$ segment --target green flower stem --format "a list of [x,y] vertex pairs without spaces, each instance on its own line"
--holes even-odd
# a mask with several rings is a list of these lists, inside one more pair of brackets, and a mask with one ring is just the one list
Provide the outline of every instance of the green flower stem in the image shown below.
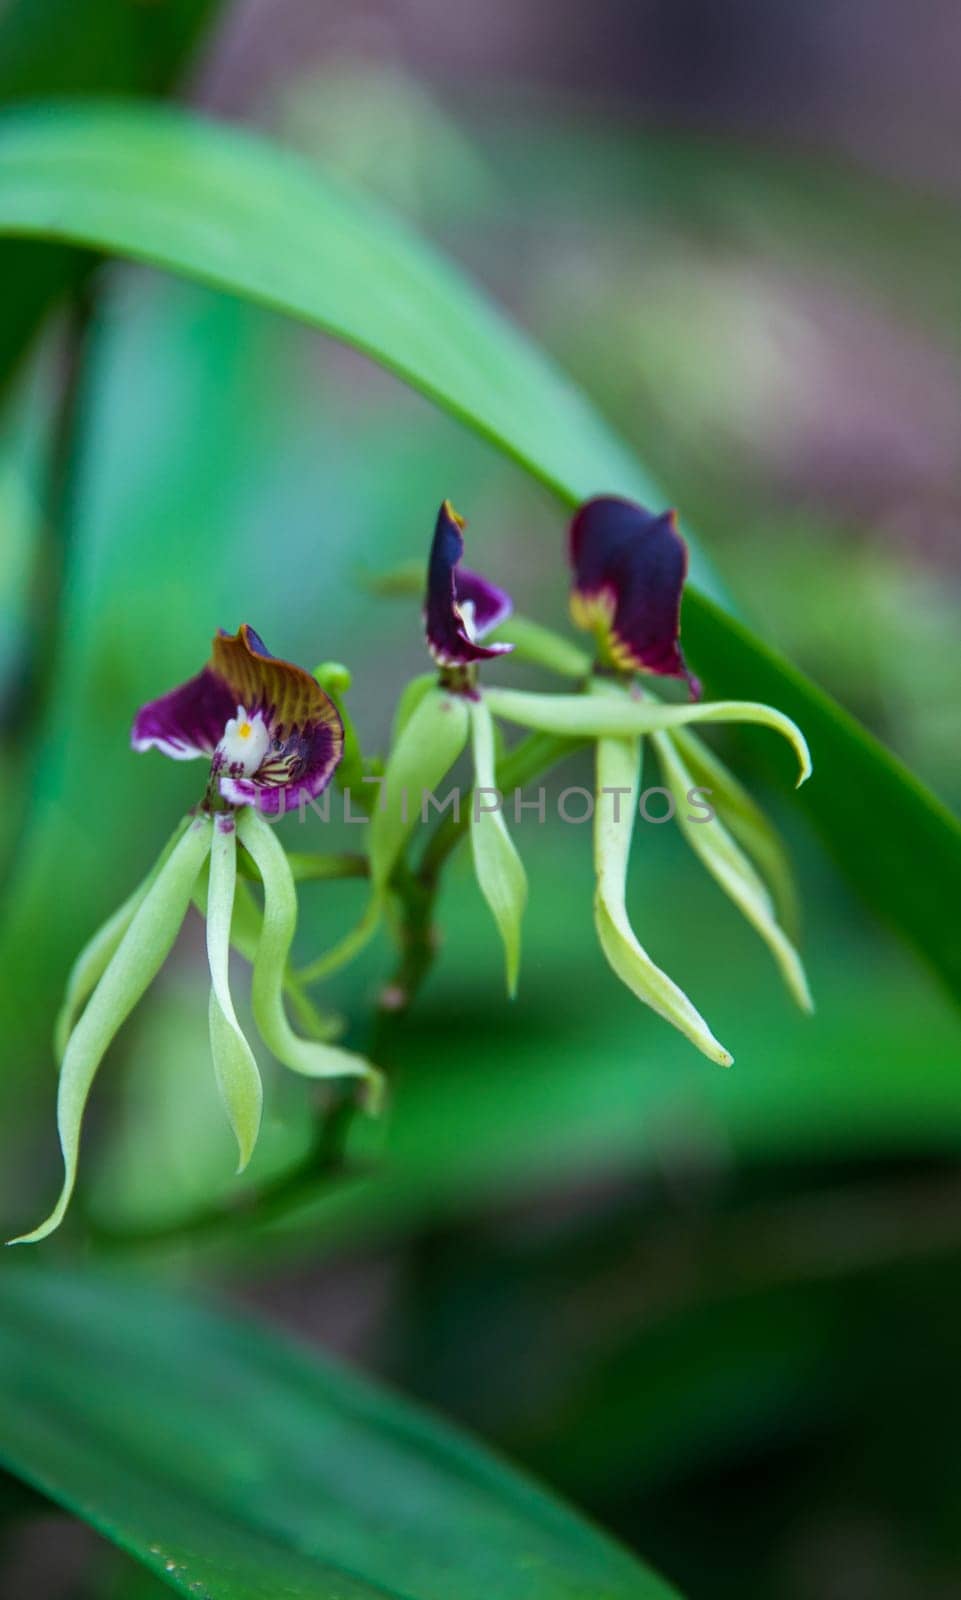
[[[469,800],[462,808],[459,819],[448,813],[430,838],[415,869],[403,862],[394,872],[392,883],[400,908],[399,934],[400,954],[396,971],[385,989],[383,1013],[393,1015],[408,1009],[429,973],[439,946],[434,929],[434,909],[442,867],[469,830],[472,807]],[[528,735],[496,762],[495,785],[505,794],[527,786],[581,746],[585,741],[535,733]],[[379,1035],[380,1023],[375,1027],[375,1037]]]
[[[287,852],[287,860],[295,881],[320,881],[363,878],[369,876],[369,865],[365,856],[355,852],[335,853]],[[240,852],[237,861],[238,873],[245,878],[259,882],[259,875],[246,852]]]
[[58,1098],[58,1127],[64,1163],[64,1181],[60,1197],[51,1215],[34,1231],[11,1242],[18,1243],[38,1242],[56,1229],[63,1218],[75,1184],[82,1120],[87,1098],[98,1067],[118,1031],[161,968],[177,936],[187,910],[198,874],[210,850],[212,828],[209,818],[197,818],[183,834],[144,897],[70,1037],[61,1068]]

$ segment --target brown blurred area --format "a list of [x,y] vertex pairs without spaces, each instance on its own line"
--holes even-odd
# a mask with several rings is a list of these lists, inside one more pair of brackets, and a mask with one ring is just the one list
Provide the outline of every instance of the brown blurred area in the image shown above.
[[597,0],[587,8],[575,0],[493,0],[455,7],[442,0],[339,0],[239,0],[230,10],[194,86],[197,99],[219,113],[246,117],[261,111],[292,74],[327,65],[340,57],[390,63],[447,92],[490,85],[507,101],[516,85],[593,97],[638,118],[831,149],[885,173],[961,194],[961,96],[961,10],[953,0],[848,0],[806,6],[779,0]]

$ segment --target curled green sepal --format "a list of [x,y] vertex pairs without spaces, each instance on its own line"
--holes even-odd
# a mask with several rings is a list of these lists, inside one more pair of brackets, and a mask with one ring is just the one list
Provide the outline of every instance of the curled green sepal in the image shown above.
[[[242,857],[238,856],[238,877],[236,882],[231,929],[231,944],[249,965],[253,965],[260,937],[263,919],[261,909],[254,898],[249,884],[239,873]],[[296,975],[289,967],[284,981],[285,993],[302,1028],[314,1038],[327,1041],[337,1038],[343,1030],[342,1021],[335,1015],[321,1012],[304,990]],[[203,917],[207,915],[207,889],[202,871],[193,900]]]
[[635,738],[603,737],[596,742],[597,794],[594,821],[594,841],[596,880],[594,908],[596,930],[604,954],[613,971],[636,996],[683,1033],[703,1054],[722,1065],[730,1065],[733,1059],[680,988],[651,959],[636,938],[628,918],[625,895],[628,860],[637,809],[641,762],[640,741]]
[[159,971],[174,942],[188,908],[196,880],[210,849],[212,828],[209,818],[196,818],[181,837],[146,892],[69,1039],[60,1071],[57,1114],[59,1135],[64,1164],[64,1183],[55,1209],[38,1228],[10,1243],[33,1243],[45,1238],[61,1224],[75,1185],[82,1120],[87,1098],[99,1064],[119,1029]]
[[668,734],[655,734],[653,738],[666,782],[675,800],[677,821],[683,835],[711,874],[769,947],[781,971],[788,989],[801,1009],[810,1012],[813,1005],[805,973],[798,952],[778,923],[770,893],[748,858],[719,818],[692,819],[687,796],[694,786],[693,776]]
[[246,1167],[254,1148],[260,1128],[263,1098],[261,1078],[254,1055],[237,1019],[229,986],[229,961],[236,883],[236,832],[233,815],[216,816],[210,856],[207,898],[206,938],[211,980],[209,1007],[210,1045],[217,1083],[238,1147],[238,1173]]
[[753,862],[771,891],[781,924],[792,941],[797,942],[801,921],[798,890],[786,848],[775,826],[732,772],[698,736],[686,729],[674,729],[670,736],[672,744],[683,758],[695,786],[709,791],[711,804],[723,824]]
[[147,892],[191,819],[184,818],[143,881],[97,930],[77,957],[68,976],[63,1003],[55,1021],[54,1047],[56,1062],[60,1065],[76,1019],[120,944]]
[[382,1074],[363,1057],[320,1041],[303,1039],[294,1033],[284,1011],[283,992],[287,963],[296,925],[297,905],[295,884],[282,847],[264,818],[252,808],[246,808],[239,817],[238,836],[259,869],[264,891],[264,916],[253,964],[252,997],[254,1017],[263,1040],[276,1057],[291,1070],[312,1078],[352,1076],[367,1080],[369,1110],[378,1110],[382,1095]]
[[[485,701],[481,699],[470,703],[473,753],[476,786],[471,799],[470,835],[475,872],[479,886],[493,915],[504,945],[508,994],[513,998],[516,993],[521,947],[521,924],[527,896],[527,882],[525,870],[505,825],[495,781],[495,743],[493,722]],[[497,800],[497,809],[488,809],[484,792]]]
[[766,726],[782,734],[791,743],[799,762],[798,787],[812,772],[808,747],[802,732],[792,720],[771,706],[749,701],[718,701],[678,705],[661,703],[632,688],[611,686],[609,695],[548,695],[502,689],[484,690],[488,704],[493,714],[527,728],[574,737],[631,737],[674,729],[693,723],[742,723]]
[[435,685],[423,694],[404,725],[388,757],[379,799],[371,820],[369,846],[372,879],[376,898],[383,897],[393,870],[411,832],[421,817],[425,794],[434,794],[454,765],[467,743],[470,719],[467,700],[461,695],[447,692]]

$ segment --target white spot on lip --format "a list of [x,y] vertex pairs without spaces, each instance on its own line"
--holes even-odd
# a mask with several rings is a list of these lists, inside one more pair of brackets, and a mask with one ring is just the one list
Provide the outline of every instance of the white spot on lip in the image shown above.
[[261,713],[248,714],[243,706],[238,706],[236,716],[228,721],[215,753],[215,763],[219,768],[224,768],[236,777],[250,777],[258,771],[271,747],[271,735]]

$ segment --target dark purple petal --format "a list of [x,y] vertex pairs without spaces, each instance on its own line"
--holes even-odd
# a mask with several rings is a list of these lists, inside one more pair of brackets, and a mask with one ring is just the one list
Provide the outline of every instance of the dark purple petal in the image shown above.
[[508,652],[513,647],[507,644],[481,645],[476,641],[510,615],[512,603],[507,594],[478,575],[458,569],[464,546],[462,531],[464,523],[446,500],[438,513],[429,561],[425,607],[425,624],[428,647],[438,664],[445,667],[464,666]]
[[570,553],[575,576],[570,608],[575,624],[596,633],[603,662],[624,671],[644,672],[686,680],[695,699],[700,693],[700,684],[687,670],[679,644],[681,597],[687,571],[687,548],[677,528],[675,511],[655,514],[628,500],[604,495],[585,502],[575,514],[570,531]]
[[134,750],[141,751],[155,747],[174,759],[185,760],[212,754],[223,732],[226,722],[235,713],[237,702],[233,692],[220,675],[208,665],[194,678],[141,708],[134,719],[131,738]]
[[223,797],[233,804],[252,804],[267,815],[283,815],[314,798],[328,786],[341,757],[343,749],[343,726],[335,708],[330,702],[331,717],[289,737],[280,750],[269,755],[256,774],[249,778],[220,778],[220,789]]
[[455,570],[455,591],[457,604],[461,607],[469,603],[473,608],[473,630],[476,638],[480,639],[493,630],[509,617],[513,609],[512,599],[507,593],[478,574],[463,568]]

